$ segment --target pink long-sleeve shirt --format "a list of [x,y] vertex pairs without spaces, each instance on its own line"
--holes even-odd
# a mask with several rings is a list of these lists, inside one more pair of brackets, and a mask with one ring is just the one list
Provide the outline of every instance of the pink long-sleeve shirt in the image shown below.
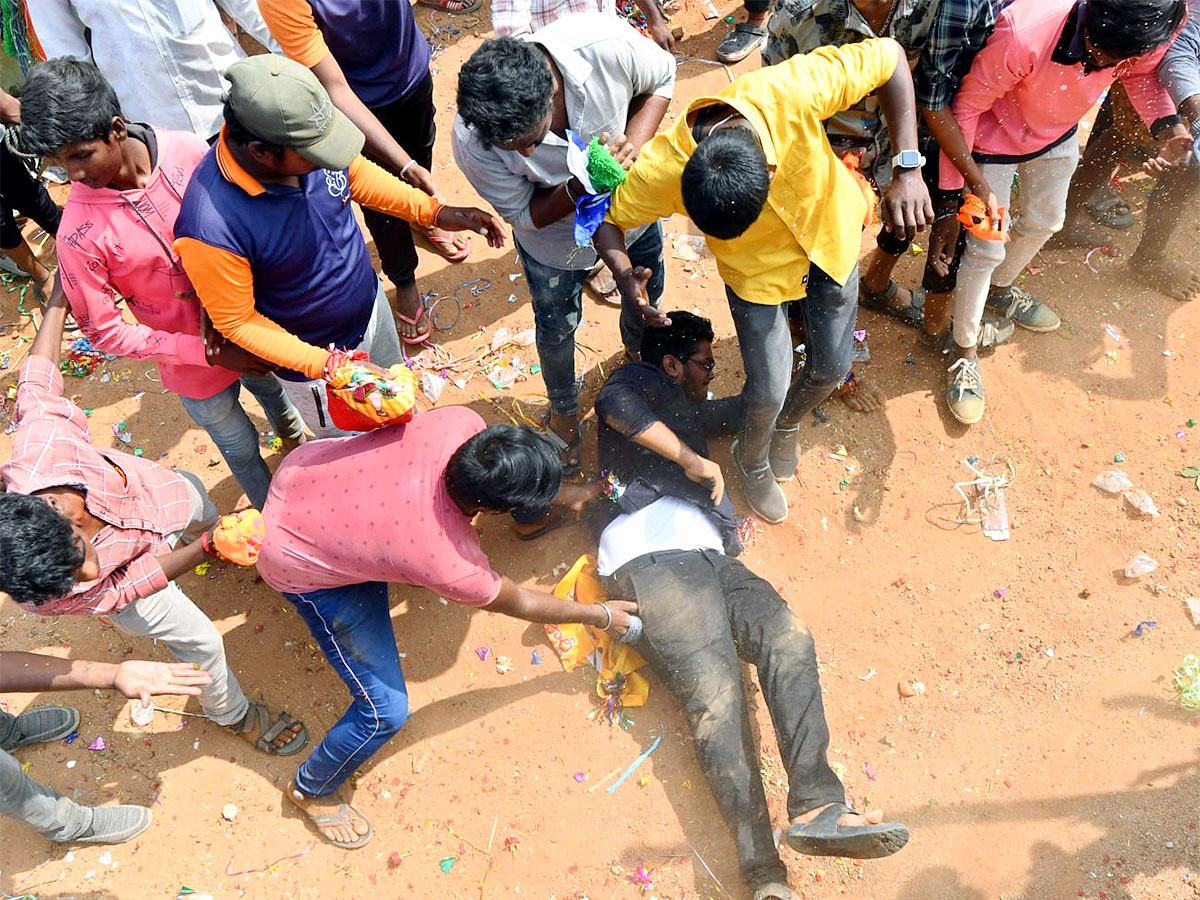
[[[192,295],[194,289],[172,247],[182,196],[197,164],[208,150],[206,142],[190,133],[154,129],[158,158],[143,190],[93,189],[82,183],[73,183],[59,229],[57,247],[64,289],[79,325],[97,349],[120,356],[157,362],[164,387],[185,397],[203,399],[215,395],[240,377],[235,371],[208,365],[200,332],[200,302]],[[121,297],[137,321],[131,323],[116,304]]]
[[[1061,65],[1052,58],[1078,0],[1016,0],[999,14],[994,32],[976,57],[951,106],[968,148],[977,155],[1020,158],[1034,155],[1058,142],[1073,129],[1118,77],[1124,83],[1130,100],[1148,125],[1176,113],[1175,107],[1155,72],[1169,42],[1142,56],[1113,67],[1086,74],[1082,64]],[[943,152],[939,178],[942,189],[962,189],[965,178]]]

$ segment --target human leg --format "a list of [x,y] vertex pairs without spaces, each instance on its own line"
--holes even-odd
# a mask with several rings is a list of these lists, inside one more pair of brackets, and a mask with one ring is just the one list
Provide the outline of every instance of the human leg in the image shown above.
[[550,406],[550,431],[560,440],[565,474],[573,474],[579,471],[581,444],[578,428],[578,386],[575,375],[575,333],[582,319],[582,288],[587,276],[587,270],[565,270],[543,265],[526,253],[518,242],[517,247],[531,296],[535,319],[536,344]]
[[1176,299],[1186,301],[1200,298],[1200,269],[1172,257],[1168,248],[1181,220],[1187,217],[1200,198],[1200,164],[1194,163],[1186,168],[1160,176],[1150,196],[1143,235],[1135,252],[1129,260],[1129,267],[1157,290]]
[[1021,184],[1021,213],[1014,221],[1010,233],[1011,239],[1004,251],[1004,257],[992,274],[986,305],[1028,330],[1046,332],[1056,330],[1062,322],[1056,313],[1013,283],[1050,237],[1062,228],[1065,220],[1067,195],[1079,158],[1078,142],[1072,137],[1034,159],[1019,164],[1017,168]]
[[769,811],[758,766],[758,750],[752,733],[737,654],[716,569],[709,553],[695,551],[646,555],[621,568],[613,579],[613,594],[637,600],[646,631],[636,646],[682,706],[692,734],[696,756],[737,846],[742,879],[752,887],[771,881],[786,883],[786,871],[775,848]]
[[720,61],[727,64],[739,62],[764,45],[768,36],[767,23],[771,6],[770,0],[745,0],[744,6],[747,16],[747,22],[736,25],[734,29],[728,33],[718,46],[717,55]]
[[262,510],[269,489],[271,474],[260,453],[257,430],[240,403],[241,381],[236,381],[213,396],[206,398],[179,397],[190,418],[207,432],[222,455],[239,485],[255,508]]
[[272,374],[262,376],[246,374],[241,377],[240,382],[258,401],[277,436],[284,441],[297,441],[303,437],[304,423],[300,413],[288,398],[279,379]]
[[[652,272],[646,287],[647,297],[652,306],[658,307],[663,293],[665,281],[665,270],[663,260],[663,242],[661,224],[655,221],[627,250],[632,267],[647,268]],[[623,303],[620,318],[620,329],[625,353],[632,358],[640,358],[640,350],[645,323],[637,311]]]
[[841,286],[814,264],[810,269],[806,297],[798,303],[805,327],[805,362],[802,370],[792,381],[776,423],[770,446],[771,468],[777,478],[793,478],[798,462],[799,449],[798,440],[800,423],[845,380],[853,359],[853,336],[858,308],[857,267]]
[[178,661],[197,665],[211,674],[212,682],[202,688],[198,700],[205,714],[219,725],[234,725],[246,717],[249,701],[226,660],[223,639],[213,623],[184,593],[174,581],[162,590],[138,600],[117,613],[108,617],[119,629],[132,636],[153,638],[162,643]]
[[[292,799],[312,817],[341,805],[331,795],[388,740],[403,727],[408,715],[408,698],[389,612],[387,584],[373,582],[298,594],[284,594],[304,620],[325,657],[351,691],[351,705],[296,774]],[[350,843],[369,831],[349,824],[322,830],[327,838]]]
[[829,802],[842,802],[845,798],[844,788],[826,760],[829,735],[824,713],[814,644],[807,626],[798,619],[770,583],[756,575],[739,561],[722,555],[714,560],[734,644],[741,659],[756,666],[763,695],[774,724],[782,758],[789,780],[788,814],[792,818]]
[[24,824],[54,841],[70,841],[86,832],[91,824],[92,810],[69,799],[58,792],[34,780],[23,772],[20,762],[6,750],[0,750],[0,814]]
[[786,312],[783,306],[751,303],[742,299],[726,285],[726,292],[747,379],[741,393],[742,429],[733,454],[748,502],[757,514],[768,522],[776,523],[785,520],[787,513],[787,499],[778,485],[768,457],[777,419],[787,397],[792,371],[792,347]]

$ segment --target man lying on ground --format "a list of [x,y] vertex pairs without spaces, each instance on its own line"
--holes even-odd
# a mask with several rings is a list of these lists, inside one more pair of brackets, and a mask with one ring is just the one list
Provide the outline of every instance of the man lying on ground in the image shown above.
[[269,754],[292,755],[307,746],[307,732],[285,712],[273,717],[265,704],[250,701],[226,661],[223,639],[215,626],[173,580],[207,559],[203,537],[219,518],[201,480],[192,473],[168,469],[131,454],[93,446],[85,412],[64,396],[59,357],[67,305],[61,293],[54,293],[18,381],[12,454],[0,471],[6,493],[0,493],[0,589],[29,610],[44,615],[101,615],[126,634],[158,640],[181,662],[198,665],[213,676],[198,697],[205,715]]
[[599,499],[589,512],[602,528],[597,564],[612,597],[637,602],[645,632],[634,645],[682,704],[693,735],[698,759],[737,846],[742,877],[758,900],[790,898],[785,868],[776,850],[738,660],[754,663],[775,729],[789,784],[787,844],[803,854],[877,858],[899,851],[909,838],[902,824],[883,824],[879,809],[862,815],[847,807],[844,788],[826,760],[829,735],[824,715],[813,640],[808,630],[769,583],[732,558],[742,550],[720,468],[708,458],[707,436],[736,431],[737,399],[705,400],[714,367],[711,324],[706,319],[676,310],[668,327],[646,329],[640,362],[618,368],[596,397],[600,463],[625,487],[615,504]]
[[[27,826],[55,842],[116,843],[130,840],[149,826],[153,817],[149,808],[136,805],[96,807],[82,805],[29,777],[10,751],[34,743],[52,742],[66,737],[77,730],[81,715],[75,708],[54,706],[28,710],[17,716],[0,709],[0,813]],[[203,686],[211,682],[211,675],[191,664],[125,660],[117,664],[83,660],[68,660],[40,654],[16,651],[0,651],[0,689],[7,693],[94,689],[117,690],[149,707],[152,694],[200,695]]]
[[555,446],[532,430],[515,426],[485,426],[479,415],[466,407],[447,407],[422,414],[411,422],[356,436],[312,442],[290,454],[276,472],[264,513],[266,532],[258,563],[259,574],[294,605],[330,664],[349,687],[353,702],[287,787],[287,797],[307,815],[326,840],[347,850],[366,846],[373,832],[365,817],[335,794],[341,785],[401,729],[408,717],[408,697],[390,615],[388,582],[425,587],[452,601],[536,622],[580,622],[624,634],[635,604],[615,601],[603,606],[581,606],[520,585],[494,571],[471,524],[477,513],[526,513],[521,520],[534,521],[553,504],[580,507],[596,490],[562,483],[562,465]]

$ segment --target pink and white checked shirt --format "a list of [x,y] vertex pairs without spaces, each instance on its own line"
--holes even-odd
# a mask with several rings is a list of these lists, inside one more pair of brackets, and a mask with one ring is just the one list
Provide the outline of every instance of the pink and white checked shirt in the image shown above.
[[517,35],[534,32],[565,16],[577,13],[599,12],[615,14],[615,0],[492,0],[492,23],[495,36]]
[[25,362],[18,384],[15,418],[18,424],[14,436],[11,460],[0,468],[0,477],[7,491],[29,494],[51,487],[73,487],[84,492],[87,511],[106,523],[92,541],[98,556],[100,575],[95,581],[76,584],[67,596],[29,609],[45,615],[98,614],[118,611],[138,599],[163,589],[169,583],[155,557],[172,549],[166,536],[184,530],[192,516],[188,488],[183,477],[148,460],[113,450],[100,450],[92,444],[85,413],[63,396],[63,379],[56,365],[41,357],[31,357]]

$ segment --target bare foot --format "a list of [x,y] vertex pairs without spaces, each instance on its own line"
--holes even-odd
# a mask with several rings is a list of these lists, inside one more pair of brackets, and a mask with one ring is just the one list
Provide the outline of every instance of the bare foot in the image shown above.
[[293,781],[287,788],[286,793],[291,802],[311,820],[315,817],[329,816],[335,817],[334,821],[313,824],[326,839],[346,843],[353,843],[368,833],[371,828],[366,820],[347,805],[343,817],[338,814],[343,803],[333,795],[327,798],[315,798],[309,797],[300,792]]
[[[849,812],[842,815],[838,821],[838,826],[860,826],[880,824],[883,822],[883,814],[881,809],[875,809],[863,814]],[[814,819],[826,808],[832,804],[825,805],[809,811],[791,820],[791,824],[795,825],[808,823]]]
[[1155,257],[1139,251],[1130,258],[1129,265],[1132,270],[1147,281],[1155,289],[1177,300],[1190,301],[1200,298],[1200,269],[1189,266],[1164,255]]
[[854,389],[844,391],[841,396],[844,403],[852,410],[862,413],[869,413],[883,408],[886,403],[886,397],[880,388],[870,381],[860,376],[854,380]]

